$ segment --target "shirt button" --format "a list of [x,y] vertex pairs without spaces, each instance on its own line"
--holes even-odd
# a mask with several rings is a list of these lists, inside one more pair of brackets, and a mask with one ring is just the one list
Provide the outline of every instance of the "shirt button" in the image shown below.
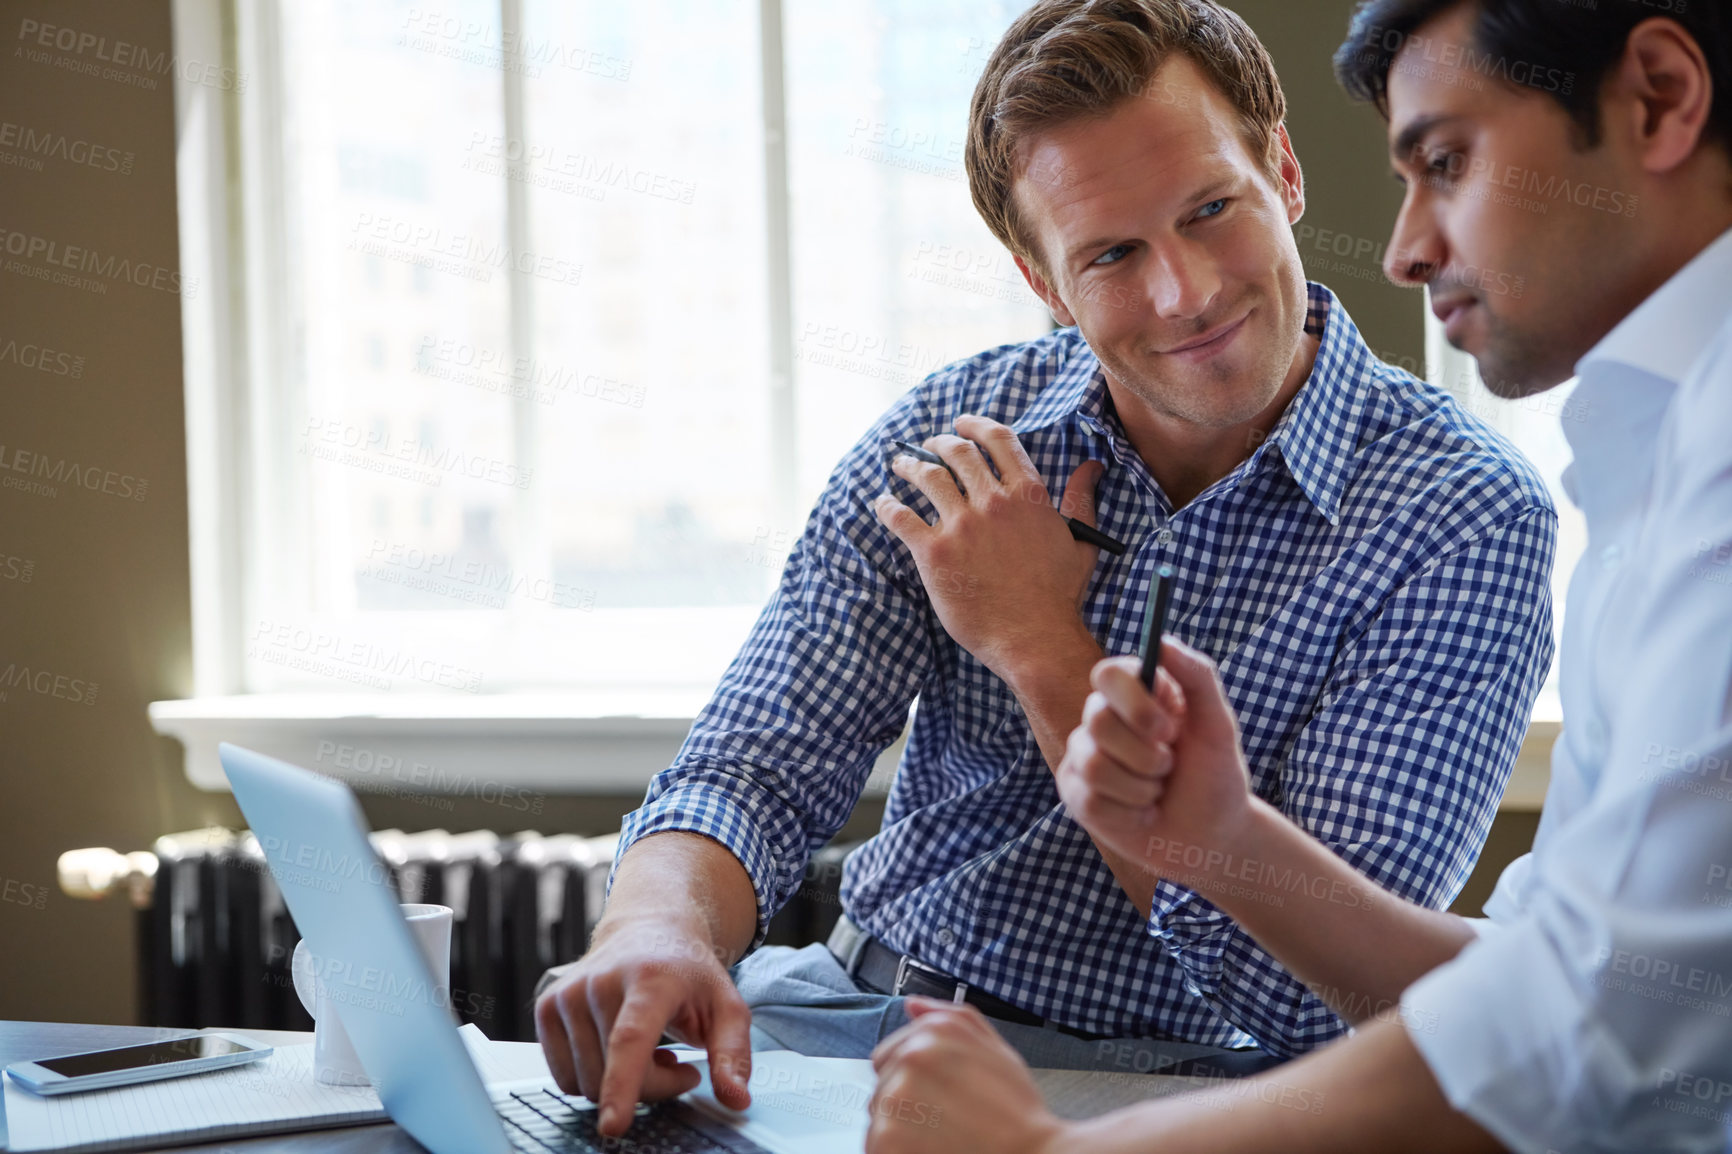
[[1617,545],[1605,547],[1601,554],[1601,560],[1604,567],[1610,569],[1615,569],[1620,565],[1624,555],[1624,547]]
[[1156,538],[1157,543],[1163,546],[1172,544],[1175,538],[1174,533],[1169,529],[1162,529],[1157,533]]
[[948,928],[941,928],[936,935],[936,939],[941,945],[948,946],[952,945],[955,940],[955,934]]

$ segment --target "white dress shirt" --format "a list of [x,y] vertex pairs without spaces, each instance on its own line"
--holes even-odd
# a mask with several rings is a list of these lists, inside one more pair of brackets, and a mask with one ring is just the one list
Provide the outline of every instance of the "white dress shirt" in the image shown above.
[[1563,422],[1576,459],[1565,476],[1566,490],[1585,515],[1590,539],[1570,584],[1560,654],[1565,729],[1554,750],[1551,781],[1534,849],[1503,873],[1476,942],[1406,991],[1402,1010],[1411,1036],[1451,1102],[1517,1151],[1726,1151],[1732,1143],[1732,232],[1705,250],[1610,333],[1578,366],[1580,382]]

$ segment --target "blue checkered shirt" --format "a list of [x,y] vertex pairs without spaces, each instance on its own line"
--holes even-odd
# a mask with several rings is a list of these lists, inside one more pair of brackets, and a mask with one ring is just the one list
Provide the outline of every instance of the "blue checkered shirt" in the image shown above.
[[931,520],[931,505],[887,469],[891,440],[921,441],[973,412],[1013,426],[1057,501],[1070,474],[1089,458],[1108,464],[1097,494],[1100,527],[1130,546],[1122,558],[1101,553],[1081,612],[1108,654],[1133,653],[1154,567],[1177,569],[1168,630],[1219,662],[1256,791],[1382,887],[1434,909],[1453,901],[1478,857],[1552,657],[1550,584],[1557,520],[1545,485],[1516,450],[1440,390],[1377,360],[1331,292],[1313,284],[1308,330],[1321,341],[1313,373],[1264,442],[1241,465],[1176,512],[1123,434],[1098,361],[1074,327],[945,367],[899,400],[839,463],[769,603],[676,757],[625,824],[619,849],[657,831],[698,831],[730,849],[754,881],[761,943],[768,920],[800,887],[811,851],[829,840],[849,816],[880,753],[898,737],[918,703],[879,834],[847,860],[841,896],[849,916],[884,943],[1042,1017],[1101,1036],[1158,1036],[1293,1055],[1341,1035],[1346,1025],[1215,906],[1188,888],[1161,881],[1146,921],[1137,913],[1084,830],[1065,813],[1050,769],[1010,688],[943,632],[908,550],[876,520],[870,501],[888,489]]

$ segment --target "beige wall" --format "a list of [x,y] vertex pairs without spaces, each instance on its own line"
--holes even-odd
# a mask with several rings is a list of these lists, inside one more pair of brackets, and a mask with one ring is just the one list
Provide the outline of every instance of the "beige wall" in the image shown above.
[[[39,454],[53,470],[78,465],[99,486],[148,483],[140,500],[60,483],[54,496],[0,488],[0,669],[48,675],[45,694],[11,684],[0,706],[0,1018],[126,1022],[134,1018],[131,918],[122,902],[82,903],[62,896],[54,884],[55,860],[62,850],[90,845],[143,849],[160,833],[239,820],[229,798],[194,790],[182,777],[178,745],[152,734],[144,713],[148,701],[184,695],[190,688],[189,584],[178,295],[98,276],[106,291],[42,282],[6,263],[51,270],[44,257],[0,255],[0,477],[20,453]],[[100,37],[167,58],[171,43],[168,1],[21,0],[8,5],[1,32],[0,123],[113,149],[131,161],[124,174],[45,157],[40,171],[0,163],[0,229],[53,244],[171,269],[177,265],[173,93],[165,75],[150,89],[81,73],[66,65],[97,64],[96,47],[44,48],[19,34],[30,20]],[[1380,238],[1395,206],[1373,114],[1347,105],[1329,78],[1327,58],[1345,22],[1348,0],[1265,0],[1238,4],[1272,44],[1294,101],[1292,131],[1310,183],[1310,225]],[[1358,259],[1348,271],[1311,268],[1340,292],[1375,347],[1417,358],[1422,346],[1417,297],[1375,283],[1376,262]],[[549,799],[543,829],[594,832],[612,828],[634,798]],[[422,828],[431,823],[426,808],[398,800],[367,798],[373,824]],[[498,811],[469,798],[435,820],[453,830],[493,826]],[[80,366],[77,376],[23,366],[26,346],[67,354],[50,367]],[[865,805],[849,832],[870,829],[879,807]],[[97,686],[94,703],[74,702],[80,683]]]

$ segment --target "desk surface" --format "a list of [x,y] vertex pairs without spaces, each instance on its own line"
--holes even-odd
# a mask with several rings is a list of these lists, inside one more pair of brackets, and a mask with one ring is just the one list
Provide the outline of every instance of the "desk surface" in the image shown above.
[[[1034,1072],[1052,1108],[1063,1116],[1076,1117],[1097,1113],[1139,1100],[1180,1092],[1196,1085],[1188,1080],[1151,1075],[1094,1074],[1046,1070]],[[124,1046],[184,1032],[141,1027],[0,1021],[0,1066],[47,1055]],[[310,1154],[313,1150],[333,1154],[424,1154],[424,1149],[392,1122],[325,1130],[314,1133],[225,1140],[217,1150],[239,1154]],[[247,1030],[238,1032],[275,1046],[288,1046],[312,1041],[312,1033]],[[160,1147],[155,1150],[212,1150],[208,1145]]]

